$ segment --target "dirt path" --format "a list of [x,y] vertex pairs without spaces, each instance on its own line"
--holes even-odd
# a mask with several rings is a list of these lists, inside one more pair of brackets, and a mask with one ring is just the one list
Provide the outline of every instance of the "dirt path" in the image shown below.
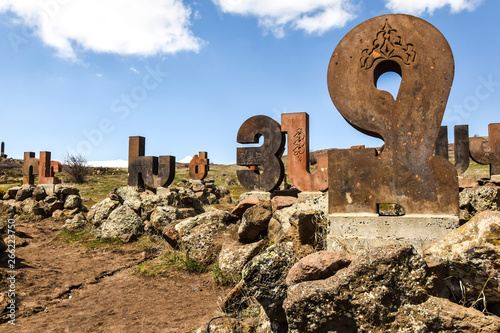
[[[179,271],[172,271],[169,277],[151,278],[136,274],[134,268],[140,263],[153,257],[147,252],[128,246],[117,248],[101,248],[87,249],[75,244],[65,244],[54,238],[64,222],[47,219],[40,222],[17,222],[15,229],[25,234],[28,245],[16,248],[16,301],[17,305],[15,326],[7,323],[0,324],[0,332],[115,332],[136,331],[159,332],[189,332],[207,323],[217,313],[217,298],[223,296],[227,289],[215,286],[210,273],[194,275]],[[1,295],[5,294],[8,287],[4,282],[7,269],[7,257],[5,253],[0,256],[2,280],[0,287]]]

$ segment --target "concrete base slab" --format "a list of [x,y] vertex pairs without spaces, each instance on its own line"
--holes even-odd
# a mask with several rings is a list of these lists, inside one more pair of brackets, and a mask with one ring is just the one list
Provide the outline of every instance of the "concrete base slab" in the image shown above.
[[346,251],[354,253],[360,250],[371,248],[391,243],[404,242],[412,244],[421,253],[423,245],[430,243],[459,227],[459,217],[450,215],[415,215],[393,216],[381,216],[369,214],[363,215],[358,214],[346,215],[329,214],[329,233],[327,239],[327,248],[331,251]]

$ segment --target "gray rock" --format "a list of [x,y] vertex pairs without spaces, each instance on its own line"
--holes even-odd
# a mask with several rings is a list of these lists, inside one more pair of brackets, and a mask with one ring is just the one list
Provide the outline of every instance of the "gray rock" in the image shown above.
[[82,198],[78,195],[70,194],[72,195],[67,195],[64,202],[64,209],[72,210],[73,209],[79,209],[82,204]]
[[462,190],[459,194],[459,203],[460,209],[466,210],[469,214],[473,215],[479,212],[487,210],[500,210],[500,188],[496,187],[488,186],[482,186],[484,187],[472,188],[466,188]]
[[256,240],[259,234],[267,229],[270,220],[272,216],[272,210],[270,201],[261,201],[256,205],[246,210],[243,216],[239,227],[238,232],[239,241],[243,243],[250,243]]
[[221,233],[226,230],[227,225],[236,221],[237,217],[225,211],[218,210],[214,210],[183,220],[175,225],[175,229],[180,237],[181,247],[185,249],[188,255],[197,262],[203,265],[207,265],[215,261],[222,246],[219,239]]
[[141,218],[144,220],[149,220],[152,213],[155,209],[155,208],[163,203],[163,200],[159,195],[155,194],[150,194],[143,197],[142,196],[141,205]]
[[6,195],[8,195],[8,198],[6,199],[4,197],[4,200],[12,199],[15,199],[18,191],[22,188],[20,187],[12,187],[7,190]]
[[62,229],[72,231],[81,230],[85,228],[88,224],[84,214],[82,213],[77,213],[73,218],[69,219],[67,219],[65,223],[62,227]]
[[31,187],[27,186],[22,186],[17,192],[15,196],[16,201],[23,201],[28,198],[32,196],[33,189]]
[[21,206],[22,212],[26,213],[24,214],[33,215],[34,213],[36,204],[37,204],[34,198],[30,197],[29,197],[22,201]]
[[267,242],[264,240],[249,244],[242,244],[235,241],[229,240],[224,242],[218,258],[219,262],[219,267],[222,274],[228,277],[232,277],[236,281],[240,279],[242,270],[245,265],[260,252],[262,251]]
[[268,248],[262,253],[257,256],[246,265],[242,271],[242,277],[247,287],[248,293],[254,297],[263,307],[271,323],[272,332],[287,332],[287,325],[285,313],[282,306],[287,294],[286,276],[290,268],[293,264],[293,245],[290,243],[281,243]]
[[424,250],[426,260],[439,262],[445,267],[446,285],[459,301],[465,296],[466,301],[470,304],[481,298],[483,291],[488,303],[500,302],[500,246],[500,212],[486,211],[475,216],[467,223],[442,238],[427,246]]
[[60,200],[56,200],[49,203],[46,202],[48,201],[45,201],[47,209],[47,215],[50,216],[54,214],[57,210],[62,210],[64,207],[64,202]]
[[123,203],[126,201],[141,201],[141,199],[140,195],[137,191],[137,188],[128,186],[124,187],[122,187],[117,189],[115,192],[118,197],[120,202]]
[[117,238],[125,234],[139,234],[143,232],[144,228],[144,224],[141,218],[127,205],[123,205],[112,211],[107,220],[103,222],[101,226],[97,235],[100,238]]
[[145,230],[154,234],[161,234],[166,226],[177,220],[179,215],[179,211],[177,208],[168,206],[159,206],[154,209],[155,210],[151,213],[150,220],[145,223]]
[[99,227],[109,216],[113,210],[119,206],[119,202],[115,200],[109,198],[105,198],[105,199],[99,202],[92,206],[88,213],[87,218],[95,227]]
[[42,186],[37,186],[34,190],[32,195],[35,199],[35,200],[39,201],[44,200],[47,196],[47,194],[45,188]]
[[348,267],[340,270],[333,276],[324,280],[307,281],[296,284],[288,288],[288,294],[283,306],[285,310],[290,332],[325,332],[329,331],[348,332],[364,331],[381,332],[391,332],[391,326],[400,309],[405,306],[422,304],[429,299],[428,291],[432,286],[433,280],[428,273],[428,267],[423,259],[411,245],[398,244],[373,249],[357,256]]
[[58,184],[54,186],[54,195],[58,197],[59,199],[63,199],[68,195],[79,195],[79,191],[77,188],[62,184]]

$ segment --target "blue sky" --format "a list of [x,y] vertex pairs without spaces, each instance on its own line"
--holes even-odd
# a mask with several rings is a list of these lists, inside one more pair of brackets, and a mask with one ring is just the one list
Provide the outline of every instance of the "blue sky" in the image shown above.
[[[170,0],[0,0],[0,109],[3,124],[0,139],[6,143],[6,154],[21,159],[24,151],[52,151],[53,159],[62,160],[67,152],[81,154],[91,161],[127,159],[128,136],[146,136],[146,155],[174,155],[177,160],[206,150],[212,163],[229,164],[236,161],[236,134],[241,124],[249,117],[260,114],[269,116],[280,122],[280,113],[309,112],[311,149],[346,148],[354,145],[378,146],[381,141],[363,135],[350,126],[336,110],[330,99],[326,82],[328,62],[335,47],[346,33],[360,23],[374,16],[396,12],[416,15],[435,25],[448,40],[455,57],[455,77],[443,125],[469,124],[470,135],[487,135],[488,123],[500,122],[500,68],[498,64],[500,25],[498,21],[500,2],[491,0],[421,0],[417,2],[400,0],[314,0],[309,1],[245,0],[180,1]],[[387,85],[392,86],[394,81],[389,78]]]

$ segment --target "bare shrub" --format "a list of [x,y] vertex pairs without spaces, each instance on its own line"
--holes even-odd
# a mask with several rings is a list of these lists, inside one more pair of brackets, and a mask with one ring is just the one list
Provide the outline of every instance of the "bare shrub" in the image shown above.
[[71,155],[67,154],[64,159],[64,165],[63,169],[65,173],[70,177],[71,182],[79,184],[85,183],[90,173],[90,169],[87,164],[87,160],[81,155]]

